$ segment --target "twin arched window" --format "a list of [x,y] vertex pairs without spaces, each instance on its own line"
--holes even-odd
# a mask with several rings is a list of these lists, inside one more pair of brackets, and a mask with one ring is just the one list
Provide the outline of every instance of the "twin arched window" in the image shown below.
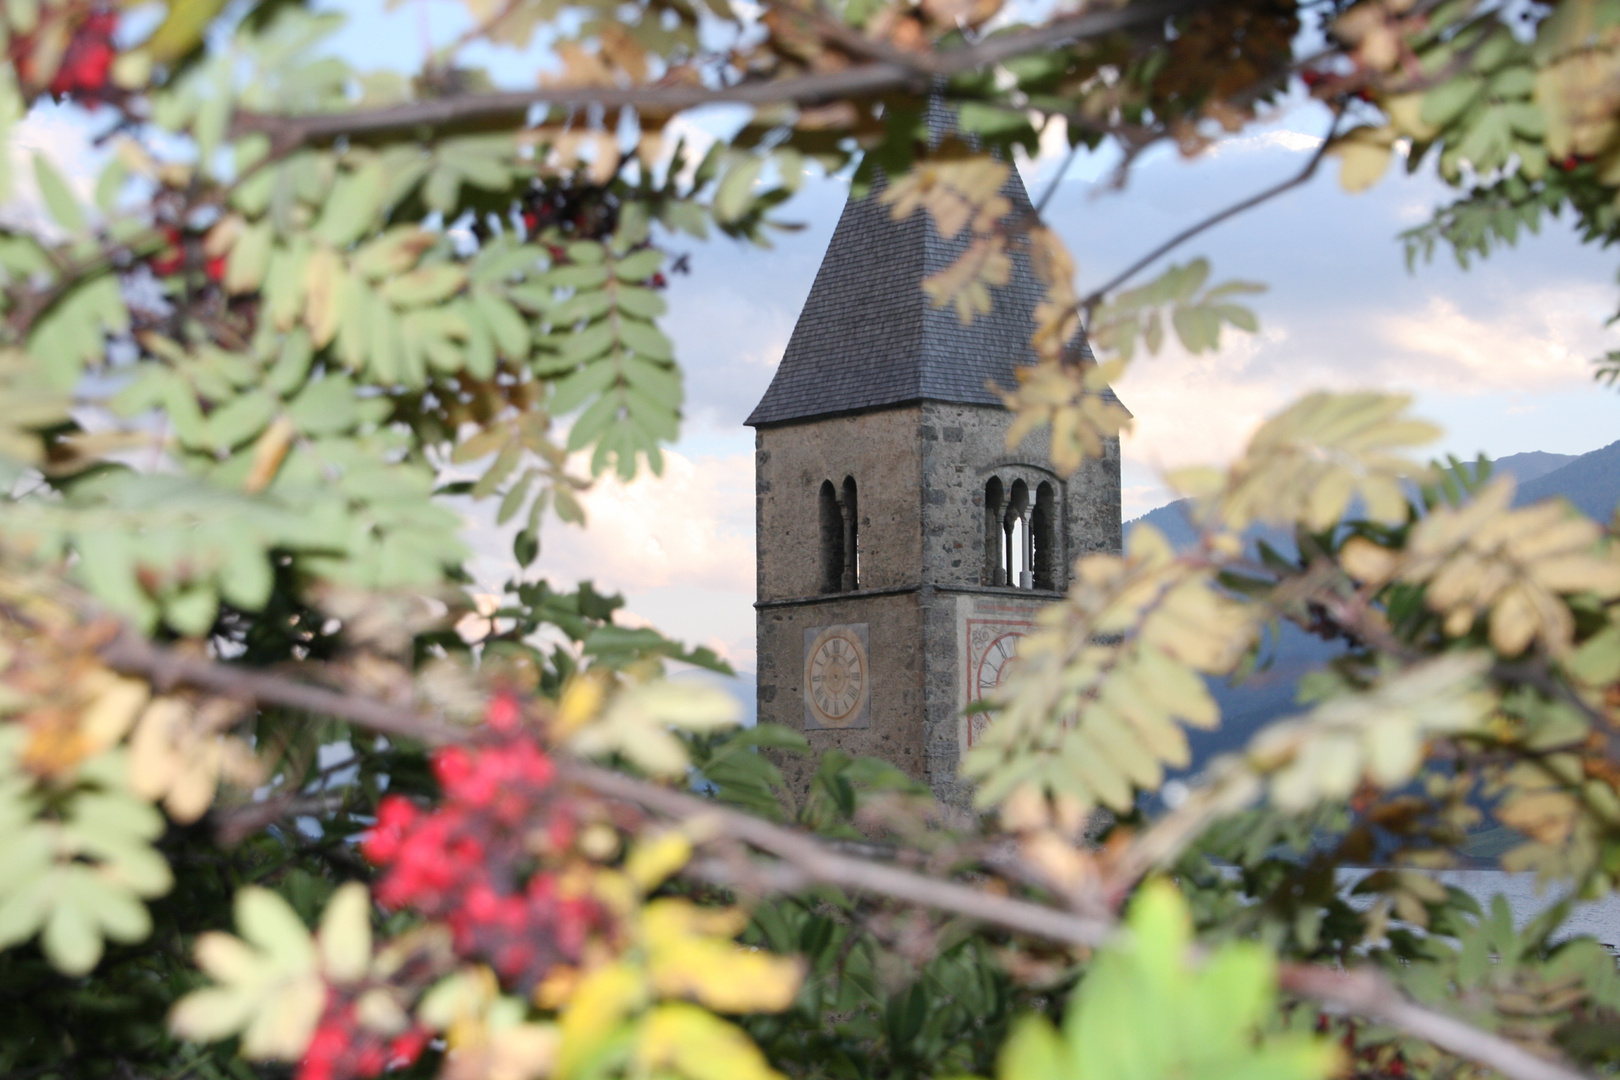
[[860,557],[858,503],[856,484],[852,477],[846,477],[837,489],[830,480],[824,481],[819,496],[820,537],[822,593],[854,591],[859,588]]
[[985,584],[1028,589],[1058,589],[1057,512],[1055,492],[1050,482],[1040,481],[1032,496],[1026,480],[1014,479],[1009,487],[998,477],[992,476],[985,486]]

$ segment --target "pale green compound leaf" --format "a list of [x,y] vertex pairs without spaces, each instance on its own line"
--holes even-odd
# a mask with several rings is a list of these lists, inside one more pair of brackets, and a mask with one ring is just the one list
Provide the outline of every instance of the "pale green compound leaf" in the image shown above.
[[43,152],[36,151],[33,156],[35,177],[41,197],[53,219],[65,231],[71,234],[82,232],[86,224],[83,211],[69,185]]
[[318,930],[318,942],[323,973],[331,980],[340,984],[357,982],[364,976],[371,961],[370,896],[365,886],[358,882],[349,882],[339,887],[328,902]]
[[647,248],[635,252],[619,260],[614,264],[613,273],[618,280],[629,285],[638,285],[648,280],[662,268],[664,261],[664,253],[656,248]]
[[636,352],[655,360],[670,361],[674,358],[673,347],[669,339],[651,324],[628,318],[621,318],[619,322],[619,336],[621,341]]
[[308,930],[293,910],[279,894],[261,887],[247,886],[237,892],[234,907],[236,922],[244,940],[260,949],[280,971],[301,971],[313,969],[317,961],[315,944]]
[[1325,1080],[1337,1072],[1341,1063],[1339,1048],[1326,1038],[1304,1033],[1264,1034],[1275,1000],[1275,960],[1257,944],[1239,941],[1220,946],[1200,965],[1192,955],[1191,921],[1187,906],[1173,886],[1161,880],[1147,883],[1133,901],[1125,934],[1100,950],[1068,1008],[1061,1033],[1040,1017],[1025,1018],[1015,1027],[998,1060],[998,1080],[1232,1080],[1259,1076],[1271,1080]]
[[321,217],[314,229],[314,235],[335,247],[346,247],[367,233],[380,212],[387,185],[382,162],[374,159],[358,169],[341,174],[324,206]]
[[717,221],[728,223],[734,222],[746,214],[753,202],[753,190],[765,163],[765,157],[748,155],[734,159],[717,188],[714,198],[714,215]]

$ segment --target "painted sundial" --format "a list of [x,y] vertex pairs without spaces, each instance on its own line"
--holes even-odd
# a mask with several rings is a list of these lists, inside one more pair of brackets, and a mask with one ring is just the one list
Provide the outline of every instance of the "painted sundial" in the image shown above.
[[867,624],[849,624],[806,629],[803,679],[806,727],[811,728],[852,728],[869,726],[869,709],[871,676],[867,651]]

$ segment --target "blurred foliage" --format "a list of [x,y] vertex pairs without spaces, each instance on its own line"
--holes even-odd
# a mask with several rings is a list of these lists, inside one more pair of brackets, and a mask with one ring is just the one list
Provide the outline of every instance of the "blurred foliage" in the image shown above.
[[[1620,556],[1614,530],[1554,502],[1521,507],[1481,463],[1424,464],[1413,453],[1439,434],[1393,393],[1313,393],[1264,423],[1236,461],[1171,476],[1197,508],[1197,543],[1181,551],[1144,526],[1125,551],[1087,555],[1024,649],[966,766],[977,807],[941,807],[894,766],[827,752],[790,785],[780,767],[806,740],[768,725],[739,731],[722,658],[622,620],[620,597],[545,580],[544,529],[579,525],[595,478],[660,472],[684,414],[683,374],[664,328],[669,281],[711,235],[766,246],[807,175],[840,175],[902,220],[921,213],[958,252],[918,293],[965,324],[991,313],[1021,261],[1043,289],[1009,406],[1013,448],[1042,435],[1058,472],[1111,453],[1131,418],[1108,387],[1145,353],[1218,350],[1229,331],[1256,333],[1258,283],[1216,280],[1208,261],[1160,249],[1119,279],[1086,293],[1061,238],[1008,195],[1014,156],[1054,138],[1122,151],[1118,180],[1160,143],[1192,158],[1308,94],[1334,122],[1297,182],[1331,156],[1348,191],[1431,163],[1457,198],[1403,238],[1412,265],[1448,248],[1465,267],[1558,216],[1593,244],[1620,240],[1620,2],[1231,1],[1028,9],[984,0],[557,3],[466,0],[466,31],[406,70],[362,71],[332,51],[341,17],[294,0],[0,0],[0,831],[0,1074],[32,1078],[441,1075],[453,1080],[837,1077],[1482,1075],[1486,1043],[1437,1047],[1280,989],[1286,965],[1366,966],[1419,1004],[1589,1070],[1614,1070],[1620,987],[1607,952],[1555,932],[1562,906],[1523,929],[1433,876],[1463,862],[1530,870],[1592,898],[1620,887]],[[1190,764],[1186,729],[1222,723],[1208,680],[1247,678],[1284,620],[1342,646],[1302,683],[1298,710],[1170,793],[1164,775]],[[94,135],[89,164],[26,149],[18,124],[53,100]],[[830,858],[925,880],[955,900],[916,906],[815,873]],[[513,579],[475,582],[463,534],[471,511],[512,532]],[[1086,944],[969,916],[972,901],[1109,929]],[[546,43],[538,86],[502,86],[468,57]],[[643,794],[683,780],[706,796],[665,815],[602,791],[603,770]],[[723,99],[744,103],[735,133],[698,146],[689,110]],[[1251,539],[1255,525],[1293,532],[1291,552]]]

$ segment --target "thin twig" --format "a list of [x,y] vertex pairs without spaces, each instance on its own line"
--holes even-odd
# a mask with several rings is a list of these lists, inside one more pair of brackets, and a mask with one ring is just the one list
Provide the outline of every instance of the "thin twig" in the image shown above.
[[1095,946],[1107,940],[1117,929],[1112,920],[1076,915],[865,859],[841,854],[811,836],[702,799],[598,767],[569,762],[566,777],[601,795],[629,802],[669,817],[691,822],[694,830],[741,841],[783,860],[805,876],[805,884],[820,883],[878,895],[968,917],[982,923],[1069,944]]
[[1590,1080],[1587,1074],[1567,1064],[1539,1056],[1510,1040],[1411,1001],[1383,976],[1368,968],[1340,972],[1319,965],[1285,964],[1279,968],[1279,985],[1289,992],[1332,1004],[1411,1034],[1455,1055],[1485,1066],[1515,1080]]
[[331,690],[277,675],[221,664],[204,658],[190,657],[156,645],[127,629],[99,652],[104,663],[124,673],[143,675],[162,690],[181,683],[226,696],[253,700],[306,712],[342,718],[382,734],[419,740],[433,746],[466,739],[467,730],[432,720],[413,711],[357,695]]
[[1042,215],[1064,179],[1070,167],[1077,157],[1083,144],[1079,142],[1073,143],[1047,188],[1033,207],[1034,214],[1037,219]]
[[1308,181],[1313,176],[1331,145],[1338,118],[1336,113],[1326,135],[1303,169],[1294,176],[1240,201],[1182,230],[1156,247],[1079,301],[1078,306],[1089,325],[1093,311],[1102,299],[1147,267],[1188,240],[1229,219],[1266,202]]
[[[968,917],[984,924],[1065,944],[1093,947],[1107,943],[1119,930],[1113,919],[1074,914],[836,852],[815,837],[656,784],[580,762],[565,762],[562,775],[585,789],[688,823],[696,833],[743,842],[782,861],[775,868],[765,867],[755,881],[784,887],[822,883]],[[198,688],[342,718],[380,732],[438,743],[467,739],[471,732],[443,725],[398,706],[174,653],[126,631],[101,651],[105,662],[128,673],[144,675],[160,686],[183,682]],[[1501,1037],[1410,1001],[1377,973],[1366,969],[1344,972],[1314,965],[1284,964],[1279,971],[1279,984],[1286,990],[1375,1019],[1515,1080],[1593,1080],[1570,1066],[1536,1056]]]
[[719,87],[660,85],[619,88],[561,87],[450,97],[370,110],[289,116],[238,111],[232,123],[233,135],[264,132],[281,153],[307,143],[326,143],[342,137],[357,139],[450,125],[481,126],[521,123],[534,106],[625,108],[671,112],[713,103],[771,104],[787,102],[816,104],[906,87],[925,93],[934,77],[980,69],[1023,54],[1063,47],[1198,8],[1216,6],[1220,0],[1151,0],[1082,13],[1030,30],[998,36],[970,46],[907,55],[905,60],[880,61],[835,71],[781,79],[750,81]]

